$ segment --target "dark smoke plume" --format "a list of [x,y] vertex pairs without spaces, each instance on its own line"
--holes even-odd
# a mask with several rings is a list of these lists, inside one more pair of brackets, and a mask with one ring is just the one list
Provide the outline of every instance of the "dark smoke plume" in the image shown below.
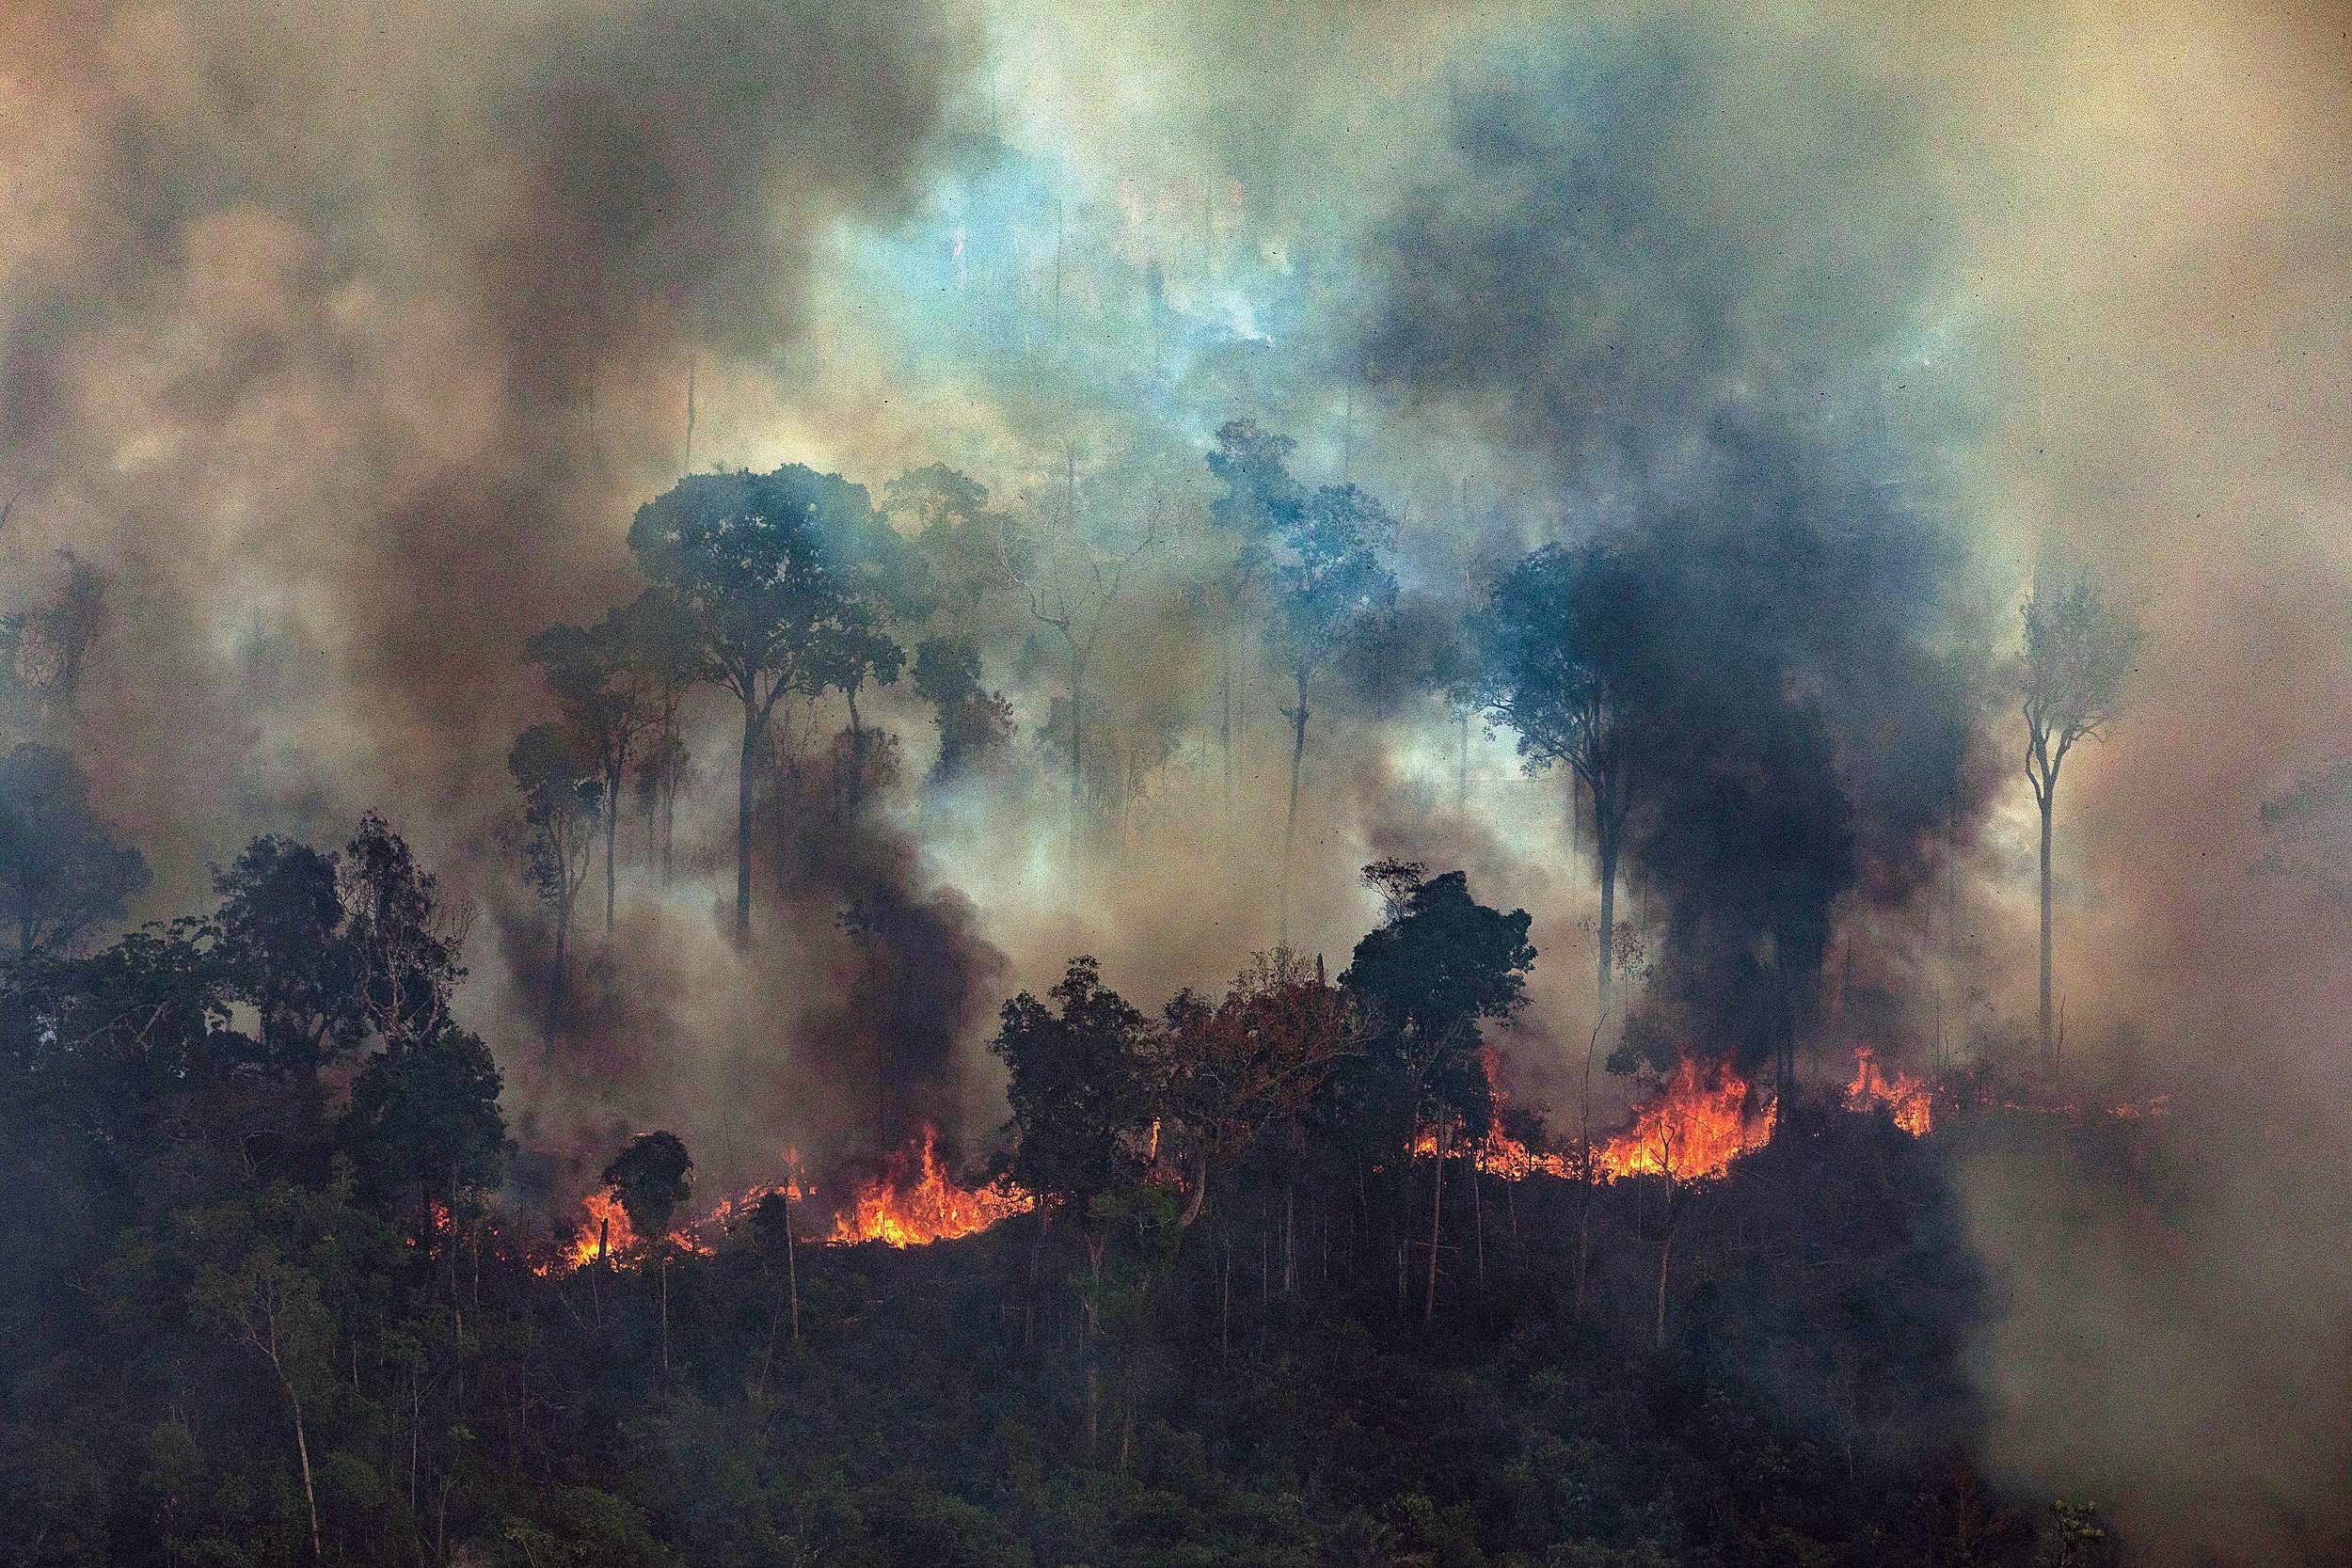
[[1910,480],[1877,410],[1936,228],[1913,196],[1917,171],[1898,108],[1834,74],[1768,89],[1809,102],[1802,126],[1753,127],[1716,46],[1658,24],[1603,40],[1459,98],[1454,178],[1407,195],[1383,234],[1390,277],[1362,349],[1368,373],[1414,401],[1466,406],[1485,418],[1497,442],[1549,461],[1571,523],[1620,550],[1652,605],[1622,656],[1636,782],[1634,872],[1665,900],[1669,931],[1661,994],[1689,1009],[1696,1049],[1769,1061],[1801,1030],[1845,899],[1899,900],[1918,884],[1955,823],[1974,824],[1991,770],[1973,752],[1981,685],[1966,635],[1960,538]]

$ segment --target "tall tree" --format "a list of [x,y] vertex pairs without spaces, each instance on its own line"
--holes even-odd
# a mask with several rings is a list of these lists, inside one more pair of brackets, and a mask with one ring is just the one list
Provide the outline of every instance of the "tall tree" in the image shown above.
[[1301,773],[1315,682],[1396,604],[1397,583],[1376,553],[1394,539],[1395,522],[1379,503],[1354,484],[1322,486],[1294,504],[1279,491],[1266,503],[1273,527],[1266,540],[1266,647],[1292,688],[1292,703],[1281,711],[1293,729],[1278,900],[1278,942],[1286,942]]
[[1013,1180],[1043,1201],[1071,1208],[1084,1220],[1089,1201],[1134,1179],[1142,1170],[1141,1138],[1151,1117],[1156,1037],[1151,1022],[1104,983],[1093,957],[1072,958],[1063,978],[1047,992],[1052,1008],[1025,990],[1005,1004],[991,1050],[1009,1069],[1008,1097],[1017,1141],[1009,1170]]
[[358,1042],[363,1022],[353,993],[357,966],[339,886],[339,857],[276,834],[254,838],[230,867],[215,874],[215,888],[222,900],[215,919],[215,940],[211,953],[229,996],[254,1007],[264,1059],[281,1069],[314,1068]]
[[791,464],[768,474],[739,472],[690,476],[636,513],[628,537],[644,573],[672,594],[692,629],[697,674],[734,695],[742,714],[738,775],[736,939],[747,943],[750,932],[753,780],[758,749],[778,701],[791,691],[810,696],[874,675],[886,661],[895,675],[898,648],[882,631],[883,604],[876,563],[891,550],[897,537],[875,514],[863,486]]
[[1597,980],[1597,1012],[1605,1020],[1612,997],[1615,889],[1627,822],[1635,791],[1626,691],[1632,634],[1648,613],[1643,578],[1605,544],[1545,546],[1521,559],[1494,587],[1469,628],[1474,665],[1469,683],[1472,701],[1491,721],[1510,727],[1530,772],[1563,764],[1591,800],[1599,896]]
[[621,790],[641,740],[660,720],[661,671],[654,660],[640,656],[641,626],[675,603],[658,590],[650,590],[631,604],[613,610],[593,627],[559,623],[535,635],[527,645],[527,655],[541,666],[562,711],[562,725],[572,743],[593,768],[602,792],[598,814],[603,830],[605,936],[609,944],[613,931],[616,889],[615,848]]
[[940,745],[930,777],[934,784],[946,784],[988,768],[1010,741],[1013,726],[1011,707],[1002,694],[982,686],[979,656],[967,641],[935,637],[923,641],[916,650],[912,677],[915,693],[934,707]]
[[1270,539],[1295,526],[1304,508],[1307,495],[1286,466],[1296,445],[1290,437],[1262,429],[1252,419],[1230,420],[1216,431],[1216,446],[1206,457],[1210,471],[1226,488],[1208,507],[1213,529],[1225,544],[1223,557],[1204,576],[1202,594],[1217,628],[1223,804],[1229,852],[1232,851],[1236,736],[1240,718],[1236,683],[1239,662],[1235,641],[1258,602],[1271,559]]
[[1479,903],[1468,893],[1466,874],[1455,870],[1430,879],[1417,863],[1383,861],[1366,868],[1366,879],[1382,892],[1389,911],[1382,924],[1359,941],[1340,984],[1358,997],[1375,1025],[1374,1039],[1396,1058],[1417,1101],[1416,1109],[1434,1130],[1432,1220],[1423,1309],[1424,1322],[1433,1317],[1441,1228],[1444,1169],[1454,1126],[1471,1138],[1483,1137],[1491,1115],[1490,1092],[1480,1051],[1480,1021],[1507,1021],[1523,1006],[1525,977],[1537,953],[1526,939],[1532,919],[1524,910],[1504,913]]
[[667,1131],[656,1131],[634,1137],[603,1171],[602,1180],[628,1215],[632,1230],[659,1259],[660,1356],[664,1375],[669,1370],[668,1268],[671,1251],[670,1224],[676,1210],[691,1193],[692,1162],[682,1141]]
[[1132,537],[1119,542],[1098,541],[1082,526],[1079,515],[1075,446],[1066,449],[1058,513],[1042,520],[1043,526],[1019,531],[1007,519],[999,531],[998,565],[1004,578],[1022,594],[1033,624],[1055,636],[1063,665],[1068,741],[1069,832],[1074,848],[1084,803],[1085,730],[1091,675],[1118,604],[1137,561],[1160,541],[1156,508],[1147,507],[1143,523]]
[[2087,574],[2063,581],[2037,578],[2021,611],[2023,626],[2022,708],[2026,733],[2026,770],[2040,814],[2040,958],[2039,1035],[2043,1059],[2054,1060],[2052,841],[2054,803],[2063,764],[2076,742],[2104,736],[2117,711],[2123,687],[2145,634],[2129,610],[2110,602]]
[[38,950],[71,948],[94,927],[125,918],[125,899],[146,888],[151,877],[141,851],[118,840],[113,827],[89,810],[87,778],[66,752],[29,741],[0,756],[0,914],[16,925],[19,957],[29,959]]
[[567,948],[574,911],[589,868],[607,786],[597,759],[580,750],[578,734],[561,726],[541,723],[524,731],[509,752],[509,770],[523,799],[522,863],[525,879],[554,918],[554,943],[545,1035],[550,1045],[558,1029],[567,985]]

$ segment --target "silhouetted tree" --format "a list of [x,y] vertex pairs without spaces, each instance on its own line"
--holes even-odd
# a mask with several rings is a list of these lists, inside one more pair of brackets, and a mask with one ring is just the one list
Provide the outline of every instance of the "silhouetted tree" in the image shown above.
[[1311,688],[1319,676],[1394,606],[1398,588],[1392,573],[1380,563],[1375,550],[1392,541],[1395,524],[1379,503],[1355,485],[1320,487],[1307,501],[1295,522],[1278,534],[1270,570],[1268,647],[1293,686],[1294,701],[1283,712],[1293,730],[1278,912],[1278,940],[1287,941],[1287,924],[1301,771],[1311,710]]
[[969,643],[958,639],[926,640],[916,650],[912,681],[916,693],[934,707],[940,746],[930,778],[933,784],[946,784],[983,768],[1001,753],[1011,738],[1014,724],[1010,705],[1001,693],[985,689],[980,681],[980,658]]
[[1443,1178],[1451,1131],[1457,1122],[1467,1137],[1483,1138],[1492,1114],[1489,1089],[1479,1052],[1481,1020],[1508,1020],[1524,1005],[1524,977],[1537,955],[1526,939],[1532,919],[1524,910],[1503,913],[1474,901],[1459,870],[1429,879],[1419,864],[1385,861],[1366,867],[1365,878],[1383,893],[1388,917],[1359,942],[1340,983],[1359,998],[1375,1022],[1374,1040],[1395,1056],[1435,1135],[1431,1240],[1423,1318],[1433,1317],[1442,1210]]
[[28,959],[38,951],[70,949],[93,927],[126,917],[125,898],[146,888],[151,877],[141,851],[119,841],[112,827],[89,810],[87,779],[67,752],[29,741],[0,756],[0,911],[16,926],[20,958]]
[[604,927],[608,943],[613,929],[615,896],[615,845],[622,787],[643,739],[652,731],[657,750],[675,729],[677,694],[684,687],[683,654],[690,644],[674,598],[657,588],[612,612],[593,627],[559,623],[535,635],[526,648],[530,657],[540,664],[562,709],[562,726],[575,749],[591,766],[602,790],[598,810],[604,836]]
[[254,839],[229,868],[215,875],[215,887],[222,901],[215,919],[216,938],[212,953],[228,995],[255,1008],[264,1059],[280,1068],[314,1068],[358,1044],[364,1022],[354,994],[358,970],[339,883],[339,857],[279,835],[266,835]]
[[2026,770],[2040,812],[2040,1041],[2044,1060],[2053,1058],[2052,837],[2054,801],[2063,763],[2077,741],[2101,736],[2114,718],[2125,681],[2145,635],[2129,610],[2109,602],[2087,574],[2066,582],[2037,579],[2023,608],[2022,709],[2026,731]]
[[1616,879],[1634,788],[1629,716],[1622,699],[1635,630],[1648,612],[1641,576],[1607,546],[1597,544],[1576,547],[1546,546],[1522,559],[1496,586],[1470,626],[1475,668],[1470,683],[1472,700],[1492,721],[1509,726],[1530,772],[1564,763],[1592,801],[1599,900],[1597,979],[1597,1010],[1605,1019],[1611,1001]]
[[463,906],[450,907],[439,899],[437,879],[417,865],[409,846],[378,814],[368,813],[339,861],[339,884],[357,979],[357,999],[368,1030],[394,1046],[433,1037],[449,1024],[450,995],[466,972],[460,960],[469,913]]
[[523,799],[523,865],[525,879],[554,918],[554,941],[545,1036],[550,1043],[557,1030],[567,985],[567,944],[577,898],[586,878],[604,799],[605,783],[596,775],[596,760],[580,752],[575,734],[557,726],[541,723],[524,731],[509,752],[509,769]]
[[600,1179],[621,1205],[642,1244],[650,1248],[659,1260],[660,1347],[661,1367],[666,1376],[670,1367],[668,1275],[671,1251],[670,1224],[676,1210],[691,1195],[692,1162],[682,1141],[664,1130],[637,1135],[605,1168]]
[[681,1140],[667,1131],[656,1131],[635,1136],[605,1167],[599,1178],[628,1215],[631,1227],[641,1241],[651,1244],[668,1234],[675,1210],[691,1196],[692,1161]]
[[690,476],[637,512],[629,529],[629,543],[646,575],[673,595],[693,629],[698,675],[734,694],[742,714],[738,776],[736,938],[750,939],[753,774],[760,744],[777,703],[790,691],[812,696],[834,685],[850,690],[866,678],[895,678],[899,650],[882,630],[884,563],[897,539],[875,515],[862,487],[795,464],[768,474],[739,472]]

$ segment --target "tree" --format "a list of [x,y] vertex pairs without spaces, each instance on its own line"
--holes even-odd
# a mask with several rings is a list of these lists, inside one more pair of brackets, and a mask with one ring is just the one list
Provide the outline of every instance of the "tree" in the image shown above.
[[1229,853],[1233,836],[1234,748],[1238,713],[1234,684],[1237,665],[1233,635],[1260,594],[1270,561],[1269,539],[1295,525],[1305,504],[1305,493],[1286,467],[1295,444],[1291,438],[1262,429],[1253,420],[1228,420],[1216,433],[1216,446],[1205,459],[1212,473],[1226,488],[1208,507],[1212,526],[1228,543],[1228,555],[1206,578],[1203,591],[1217,623],[1224,810]]
[[1396,603],[1397,586],[1393,574],[1379,562],[1375,549],[1392,541],[1395,524],[1378,502],[1353,484],[1319,487],[1295,520],[1279,533],[1271,569],[1269,648],[1293,686],[1294,701],[1283,712],[1293,730],[1278,911],[1278,940],[1286,942],[1293,857],[1303,755],[1311,712],[1311,688],[1321,673]]
[[28,959],[43,949],[70,949],[95,927],[126,918],[125,899],[146,888],[151,876],[141,851],[118,840],[113,827],[89,810],[87,779],[67,752],[27,741],[0,757],[0,910],[17,927],[19,958]]
[[687,636],[674,598],[659,590],[649,590],[628,605],[611,611],[598,625],[586,627],[559,623],[535,635],[527,646],[528,656],[541,665],[561,707],[564,726],[577,751],[591,764],[601,787],[599,814],[604,834],[605,934],[608,944],[612,935],[615,899],[615,846],[621,790],[642,740],[652,731],[660,767],[669,766],[667,743],[675,738],[678,698],[685,686]]
[[[1244,420],[1221,427],[1208,465],[1228,488],[1211,506],[1212,521],[1236,540],[1234,559],[1218,584],[1227,610],[1234,610],[1263,584],[1266,612],[1266,648],[1294,691],[1292,703],[1282,710],[1293,736],[1278,906],[1278,942],[1287,942],[1291,873],[1303,758],[1314,681],[1397,601],[1396,578],[1378,560],[1377,550],[1392,542],[1396,524],[1377,501],[1353,484],[1325,485],[1310,494],[1289,474],[1286,464],[1295,443]],[[1232,717],[1229,675],[1226,718],[1229,775]]]
[[1384,862],[1366,867],[1365,879],[1384,894],[1387,918],[1359,942],[1340,984],[1356,995],[1375,1022],[1375,1039],[1397,1059],[1416,1099],[1416,1109],[1434,1128],[1435,1151],[1430,1249],[1423,1317],[1433,1318],[1441,1222],[1443,1180],[1450,1131],[1456,1121],[1470,1137],[1484,1136],[1491,1113],[1491,1099],[1479,1050],[1481,1020],[1507,1021],[1524,1005],[1524,977],[1537,955],[1526,939],[1532,918],[1523,910],[1503,913],[1477,902],[1468,894],[1466,874],[1456,871],[1431,878],[1412,863]]
[[526,882],[554,916],[555,938],[544,1035],[550,1046],[558,1027],[567,985],[567,943],[576,902],[586,877],[605,794],[605,783],[593,772],[595,761],[579,751],[575,735],[552,725],[540,724],[524,731],[509,752],[509,769],[523,799],[523,866]]
[[358,971],[339,885],[339,857],[277,834],[254,838],[229,869],[216,872],[213,883],[222,901],[215,917],[215,939],[212,955],[229,996],[256,1009],[263,1058],[281,1069],[311,1069],[358,1044],[364,1027],[353,992]]
[[1083,1220],[1089,1200],[1135,1179],[1144,1166],[1136,1143],[1151,1116],[1156,1033],[1145,1017],[1102,981],[1098,960],[1082,955],[1072,959],[1061,981],[1047,992],[1059,1014],[1025,990],[1004,1005],[991,1050],[1009,1069],[1008,1097],[1018,1141],[1009,1167],[1012,1180],[1045,1202],[1074,1210]]
[[1036,1196],[1041,1206],[1074,1212],[1088,1250],[1090,1286],[1084,1293],[1088,1449],[1094,1448],[1099,1420],[1100,1377],[1095,1356],[1106,1216],[1114,1195],[1132,1184],[1147,1165],[1144,1148],[1155,1092],[1157,1038],[1151,1022],[1102,981],[1095,958],[1073,957],[1062,980],[1047,993],[1060,1008],[1058,1016],[1025,990],[1005,1004],[992,1050],[1009,1069],[1008,1095],[1017,1139],[1009,1163],[1010,1178]]
[[659,1259],[660,1346],[661,1367],[666,1377],[670,1365],[667,1278],[671,1248],[670,1225],[675,1211],[691,1195],[692,1162],[682,1141],[667,1131],[656,1131],[635,1136],[602,1172],[601,1180],[626,1212],[633,1232]]
[[650,1244],[667,1236],[675,1210],[691,1196],[692,1161],[681,1140],[664,1130],[636,1135],[602,1171],[600,1180],[628,1215],[633,1233]]
[[432,1039],[450,1024],[450,995],[466,972],[459,958],[470,915],[464,906],[448,907],[439,899],[437,877],[418,866],[408,844],[376,813],[366,814],[339,861],[339,889],[356,978],[353,990],[366,1028],[392,1047]]
[[749,942],[753,775],[758,750],[777,703],[789,692],[813,696],[834,685],[848,690],[867,677],[895,678],[899,649],[882,630],[886,559],[894,556],[896,536],[874,513],[864,487],[794,464],[767,474],[738,472],[690,476],[636,512],[628,540],[645,574],[673,596],[691,631],[696,676],[735,695],[742,715],[738,773],[736,939]]
[[1011,707],[1001,693],[986,689],[980,682],[980,657],[967,641],[934,637],[918,645],[911,677],[916,694],[933,705],[939,736],[939,752],[930,776],[933,784],[947,784],[988,767],[1010,740],[1013,725]]
[[1637,629],[1649,612],[1642,577],[1607,545],[1591,544],[1576,547],[1546,546],[1523,558],[1493,588],[1486,607],[1473,617],[1469,638],[1475,652],[1470,685],[1472,701],[1489,719],[1513,730],[1520,756],[1531,773],[1563,763],[1592,801],[1599,901],[1597,980],[1597,1014],[1605,1020],[1611,1000],[1616,879],[1634,787],[1625,664]]
[[1134,564],[1159,541],[1156,509],[1148,509],[1144,526],[1121,546],[1095,543],[1081,531],[1077,500],[1075,446],[1066,450],[1059,525],[1022,535],[1007,520],[999,522],[998,566],[1004,579],[1022,594],[1034,625],[1054,634],[1062,653],[1069,740],[1069,832],[1074,848],[1084,799],[1084,738],[1089,677]]
[[2115,718],[2122,689],[2145,636],[2131,611],[2109,602],[2087,574],[2065,583],[2037,578],[2021,611],[2023,626],[2022,710],[2026,731],[2026,770],[2040,814],[2040,1041],[2044,1059],[2054,1060],[2052,923],[2052,832],[2055,798],[2064,760],[2078,740],[2101,737]]
[[1296,1121],[1327,1088],[1335,1068],[1357,1045],[1357,1018],[1345,993],[1325,983],[1319,967],[1286,948],[1257,956],[1214,1006],[1185,991],[1167,1007],[1168,1106],[1193,1150],[1193,1177],[1182,1223],[1189,1227],[1203,1210],[1213,1168],[1240,1160],[1256,1141]]
[[420,1203],[420,1244],[429,1248],[438,1227],[433,1214],[437,1202],[453,1217],[461,1201],[496,1184],[505,1151],[505,1124],[498,1101],[502,1083],[487,1045],[470,1032],[449,1026],[427,1038],[389,1046],[372,1056],[354,1081],[342,1129],[343,1139],[371,1187],[379,1194],[412,1193]]

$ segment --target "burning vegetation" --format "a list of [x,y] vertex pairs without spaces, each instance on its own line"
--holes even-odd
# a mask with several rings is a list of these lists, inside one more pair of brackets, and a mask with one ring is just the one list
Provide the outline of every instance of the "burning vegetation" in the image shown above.
[[[853,1245],[872,1242],[903,1248],[964,1238],[1035,1207],[1034,1197],[1002,1180],[969,1187],[959,1181],[937,1156],[938,1129],[926,1123],[918,1142],[886,1155],[876,1171],[854,1185],[827,1226],[794,1219],[795,1231],[806,1240],[833,1245]],[[688,1226],[670,1231],[670,1245],[681,1251],[709,1254],[773,1196],[788,1206],[812,1204],[818,1189],[796,1175],[784,1183],[758,1185],[723,1200]],[[566,1271],[628,1254],[638,1242],[623,1204],[612,1190],[599,1187],[581,1199],[584,1217],[555,1267]]]

